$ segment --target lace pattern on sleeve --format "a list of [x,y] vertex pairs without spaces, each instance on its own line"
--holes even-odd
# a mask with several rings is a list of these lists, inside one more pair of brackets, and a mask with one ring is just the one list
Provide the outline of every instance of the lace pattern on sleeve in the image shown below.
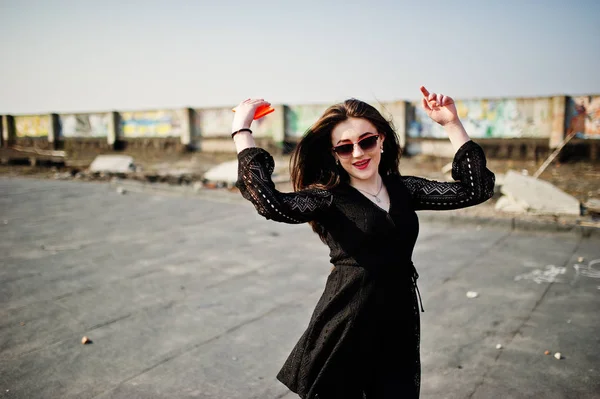
[[483,203],[494,195],[495,175],[487,169],[485,156],[481,147],[472,141],[468,141],[455,154],[452,167],[452,177],[456,182],[440,182],[412,176],[402,177],[403,182],[411,193],[416,210],[445,210],[463,208]]
[[238,178],[237,185],[243,197],[252,202],[259,214],[268,219],[286,223],[297,224],[314,220],[317,215],[331,205],[333,197],[329,191],[317,189],[309,189],[291,193],[284,193],[277,191],[271,178],[274,168],[274,160],[268,152],[256,147],[243,150],[238,155]]

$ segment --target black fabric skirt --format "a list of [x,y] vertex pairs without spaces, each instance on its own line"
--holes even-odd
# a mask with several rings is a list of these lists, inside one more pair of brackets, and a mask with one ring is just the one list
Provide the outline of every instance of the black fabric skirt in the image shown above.
[[367,399],[408,398],[419,398],[421,369],[420,364],[420,316],[414,284],[390,287],[384,286],[377,287],[376,291],[357,319],[347,345],[340,352],[322,380],[317,390],[319,399],[350,399],[367,397]]

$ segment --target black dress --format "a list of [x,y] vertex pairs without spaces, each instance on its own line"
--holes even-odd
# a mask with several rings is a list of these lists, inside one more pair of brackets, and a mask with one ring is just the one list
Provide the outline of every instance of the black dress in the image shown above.
[[469,140],[455,153],[452,169],[453,182],[438,182],[417,177],[394,174],[382,177],[390,198],[390,210],[385,211],[348,184],[341,184],[331,190],[309,189],[291,193],[283,193],[276,190],[271,178],[275,163],[270,154],[261,148],[248,148],[238,154],[239,166],[238,187],[242,195],[253,203],[259,214],[271,220],[287,223],[316,222],[323,233],[321,237],[330,249],[330,261],[335,267],[327,279],[323,294],[318,302],[308,325],[277,376],[280,381],[303,399],[324,398],[336,391],[339,397],[351,397],[357,391],[362,399],[362,392],[392,381],[403,397],[418,398],[420,386],[420,357],[419,353],[420,331],[417,274],[411,259],[419,228],[416,210],[444,210],[462,208],[481,203],[492,197],[495,180],[494,174],[487,169],[485,156],[480,146]]

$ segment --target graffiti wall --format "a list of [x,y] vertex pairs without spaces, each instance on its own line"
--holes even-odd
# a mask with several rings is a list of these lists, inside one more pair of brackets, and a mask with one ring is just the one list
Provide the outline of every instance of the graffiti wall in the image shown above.
[[186,119],[185,110],[161,110],[157,111],[122,112],[120,115],[120,128],[122,137],[126,138],[147,137],[180,137],[184,131],[186,124]]
[[569,97],[567,103],[567,116],[565,122],[567,133],[574,131],[577,132],[577,137],[595,139],[600,139],[600,96],[581,96],[577,97]]
[[319,118],[330,105],[321,105],[299,105],[289,106],[285,108],[285,136],[289,138],[300,139],[305,133]]
[[[469,135],[474,138],[547,138],[551,135],[553,120],[553,106],[552,97],[546,98],[479,100],[456,101],[458,114]],[[415,137],[447,138],[447,136],[440,125],[432,121],[427,115],[419,102],[411,104],[415,107],[414,119],[408,122],[408,136]]]
[[109,129],[111,113],[97,113],[95,114],[59,114],[60,130],[61,137],[68,138],[82,138],[107,137]]
[[26,116],[15,116],[14,120],[16,135],[18,137],[43,137],[48,135],[50,128],[50,115],[28,115]]
[[232,111],[232,107],[227,107],[223,108],[216,108],[196,109],[195,124],[196,125],[195,132],[201,137],[220,137],[229,136],[231,133],[232,122],[234,114]]

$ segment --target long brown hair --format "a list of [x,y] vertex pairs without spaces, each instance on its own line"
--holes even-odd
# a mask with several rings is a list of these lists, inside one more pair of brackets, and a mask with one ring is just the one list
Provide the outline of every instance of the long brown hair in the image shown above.
[[401,151],[392,122],[385,119],[377,109],[362,101],[352,98],[328,108],[324,113],[305,133],[302,139],[294,150],[290,160],[290,170],[293,187],[296,191],[308,188],[314,188],[329,189],[333,188],[342,182],[349,182],[349,176],[342,167],[337,165],[332,149],[331,134],[336,125],[352,117],[366,119],[376,127],[378,133],[385,136],[384,149],[379,166],[379,173],[383,176],[391,174],[399,174],[399,162]]

